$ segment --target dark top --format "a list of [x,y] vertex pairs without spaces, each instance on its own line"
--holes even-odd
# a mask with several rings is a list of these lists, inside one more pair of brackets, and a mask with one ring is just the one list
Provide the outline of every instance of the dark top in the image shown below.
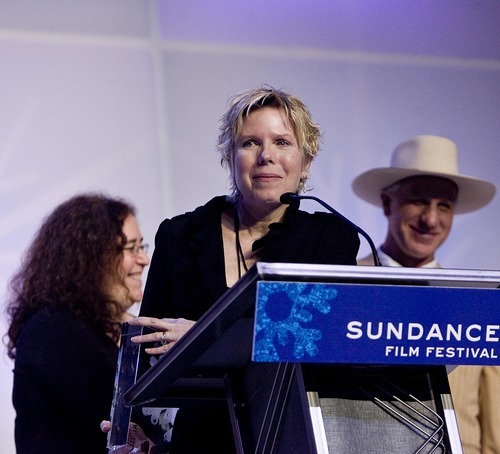
[[[228,289],[226,282],[221,222],[221,214],[229,207],[225,196],[219,196],[194,211],[163,221],[158,230],[155,240],[155,249],[148,274],[140,315],[162,318],[169,317],[196,320]],[[287,208],[283,223],[272,224],[267,235],[254,243],[253,250],[258,252],[259,260],[269,262],[355,265],[360,240],[354,229],[333,215],[326,213],[308,213],[298,210],[298,206],[291,206]],[[227,411],[221,413],[211,409],[204,412],[179,412],[174,423],[172,452],[197,453],[215,451],[227,453],[233,450],[222,440],[232,440]]]
[[[141,310],[142,315],[154,317],[167,317],[197,320],[228,288],[226,283],[221,221],[221,213],[228,208],[225,196],[219,196],[194,211],[162,221],[155,238],[155,249],[148,274]],[[253,250],[258,250],[259,260],[265,262],[331,264],[355,265],[359,242],[358,236],[353,228],[330,213],[307,213],[290,206],[286,212],[284,222],[271,224],[269,234],[254,243]]]
[[98,335],[85,323],[63,308],[46,308],[40,310],[31,317],[24,326],[17,345],[14,373],[13,404],[17,413],[15,424],[15,441],[18,454],[68,453],[106,453],[106,434],[101,432],[99,425],[102,420],[109,419],[118,349],[111,339]]

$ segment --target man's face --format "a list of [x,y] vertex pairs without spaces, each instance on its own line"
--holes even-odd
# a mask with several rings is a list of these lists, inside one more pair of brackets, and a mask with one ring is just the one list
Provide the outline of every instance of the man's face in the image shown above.
[[428,176],[417,176],[401,180],[394,188],[382,193],[384,212],[389,222],[389,228],[386,240],[383,247],[384,251],[397,261],[404,266],[421,266],[433,260],[435,252],[446,239],[452,226],[454,207],[458,192],[455,182],[443,178]]

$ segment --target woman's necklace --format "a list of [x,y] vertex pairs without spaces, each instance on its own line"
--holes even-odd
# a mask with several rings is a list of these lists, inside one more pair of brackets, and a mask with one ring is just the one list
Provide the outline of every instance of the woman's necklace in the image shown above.
[[240,241],[239,234],[239,219],[236,207],[234,213],[234,220],[235,240],[236,252],[238,267],[238,278],[241,278],[242,274],[241,267],[241,263],[246,273],[248,269]]

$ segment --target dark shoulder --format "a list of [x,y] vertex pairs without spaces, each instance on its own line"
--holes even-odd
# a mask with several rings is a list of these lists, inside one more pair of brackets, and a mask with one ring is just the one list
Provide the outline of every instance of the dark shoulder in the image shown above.
[[95,333],[90,325],[69,311],[67,308],[59,306],[47,306],[40,309],[31,316],[26,322],[21,332],[17,347],[17,351],[29,350],[33,352],[42,350],[51,352],[72,351],[76,354],[86,350],[92,351],[96,345],[115,348],[114,343],[106,336]]
[[23,331],[33,336],[38,334],[39,331],[45,331],[49,326],[51,330],[62,328],[66,329],[69,326],[73,327],[84,323],[81,321],[66,308],[61,306],[45,306],[36,311],[26,322]]
[[200,206],[193,210],[164,220],[160,225],[159,230],[168,229],[179,230],[183,230],[190,225],[194,223],[202,223],[212,218],[220,219],[220,214],[225,210],[228,205],[227,198],[226,196],[216,196],[204,205]]
[[329,228],[347,233],[351,232],[352,234],[356,234],[356,230],[347,222],[334,214],[325,212],[315,212],[311,213],[300,210],[295,210],[290,213],[293,222],[311,227],[325,228]]

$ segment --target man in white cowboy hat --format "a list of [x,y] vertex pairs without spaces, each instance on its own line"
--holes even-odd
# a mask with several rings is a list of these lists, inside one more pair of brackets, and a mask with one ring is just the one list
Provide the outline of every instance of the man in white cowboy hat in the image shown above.
[[[398,145],[393,152],[390,167],[371,169],[358,176],[352,183],[353,190],[360,198],[374,205],[382,207],[389,224],[386,238],[379,251],[383,265],[390,266],[421,267],[436,267],[435,252],[446,239],[450,231],[454,214],[464,213],[479,209],[491,201],[495,193],[495,187],[492,183],[476,178],[459,174],[457,162],[457,148],[454,142],[444,137],[428,135],[420,135],[412,138]],[[361,265],[373,264],[368,257],[359,261]]]
[[[434,254],[450,233],[454,214],[470,212],[478,209],[489,203],[495,195],[496,188],[492,183],[476,178],[460,174],[458,170],[456,144],[447,138],[431,135],[421,135],[409,139],[398,145],[393,152],[390,167],[371,169],[358,176],[352,183],[353,190],[361,199],[382,208],[388,222],[388,229],[385,240],[378,249],[382,266],[425,267],[440,267]],[[460,366],[450,373],[449,379],[461,437],[465,454],[474,453],[500,453],[500,367]],[[358,260],[358,265],[374,265],[372,255]]]

